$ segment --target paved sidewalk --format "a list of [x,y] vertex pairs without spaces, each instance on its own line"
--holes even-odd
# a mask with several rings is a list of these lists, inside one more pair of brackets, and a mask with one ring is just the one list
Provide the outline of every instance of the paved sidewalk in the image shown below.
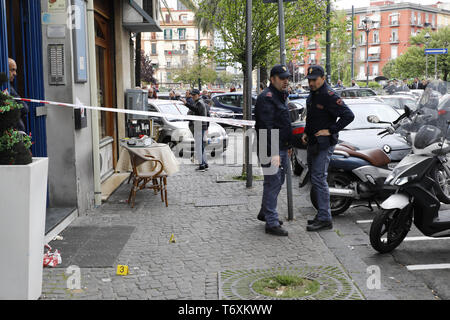
[[[341,268],[340,264],[317,233],[306,232],[306,219],[314,214],[309,202],[308,194],[301,194],[297,178],[293,177],[294,209],[295,220],[288,223],[286,190],[284,186],[279,198],[278,208],[290,237],[277,237],[265,234],[264,224],[255,218],[260,208],[263,182],[254,182],[254,188],[246,189],[245,182],[217,183],[216,177],[240,174],[241,167],[212,164],[209,171],[203,173],[195,172],[195,165],[182,165],[180,172],[168,179],[169,208],[164,207],[159,195],[155,196],[151,190],[137,192],[136,207],[132,209],[124,201],[128,196],[130,185],[124,184],[99,208],[76,220],[71,226],[132,226],[136,228],[117,259],[116,264],[129,265],[130,271],[129,276],[117,276],[115,268],[81,268],[81,290],[67,290],[65,268],[44,268],[43,299],[219,299],[219,273],[226,270],[260,269],[279,267],[283,268],[309,266],[332,266]],[[211,200],[229,201],[232,205],[209,207],[199,202],[206,199]],[[168,243],[172,232],[175,236],[176,243]],[[52,245],[57,249],[57,240]]]

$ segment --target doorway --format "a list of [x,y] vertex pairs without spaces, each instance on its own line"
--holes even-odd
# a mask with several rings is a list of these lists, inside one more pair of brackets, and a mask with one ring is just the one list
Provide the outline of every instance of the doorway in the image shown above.
[[[110,14],[111,10],[105,12],[105,6],[96,0],[95,16],[96,71],[97,75],[98,106],[112,109],[115,105],[114,92],[114,78],[113,47],[112,26]],[[118,145],[117,140],[117,117],[116,113],[100,111],[99,116],[100,162],[100,172],[101,182],[103,182],[113,175],[117,162],[118,155],[117,152]]]

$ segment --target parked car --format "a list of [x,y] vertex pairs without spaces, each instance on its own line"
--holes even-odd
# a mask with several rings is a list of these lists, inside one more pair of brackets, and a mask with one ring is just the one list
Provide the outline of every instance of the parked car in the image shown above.
[[[186,151],[190,155],[194,150],[194,138],[192,133],[189,128],[189,121],[178,119],[169,119],[165,117],[161,118],[156,117],[151,119],[153,119],[159,131],[158,142],[168,144],[172,149],[178,151],[178,156],[182,157]],[[211,122],[209,127],[207,136],[209,142],[206,150],[213,156],[227,149],[228,145],[228,135],[222,126],[216,123]],[[173,101],[159,100],[149,100],[148,111],[179,115],[187,115],[189,110],[182,102],[174,100]]]
[[[242,92],[231,92],[233,93],[215,94],[212,97],[215,107],[222,109],[227,109],[234,113],[234,119],[243,119],[243,113],[244,97]],[[257,95],[252,95],[252,119],[254,119],[254,108],[256,104]]]
[[[355,115],[355,120],[339,133],[339,143],[343,143],[359,150],[363,150],[377,148],[383,149],[389,156],[392,162],[389,166],[393,166],[409,153],[411,149],[409,145],[404,141],[399,134],[394,134],[383,137],[377,134],[387,128],[390,124],[374,124],[367,121],[368,115],[376,115],[381,119],[392,122],[398,118],[400,113],[396,109],[389,105],[372,99],[344,99],[345,102]],[[300,175],[304,167],[306,147],[301,144],[301,137],[304,132],[305,121],[299,121],[298,125],[292,127],[294,138],[294,150],[292,158],[292,162],[295,174]]]
[[376,98],[380,100],[380,101],[390,105],[402,113],[404,112],[404,107],[405,105],[409,107],[413,111],[417,109],[417,100],[409,95],[404,95],[396,94],[394,95],[389,95],[377,96]]
[[377,95],[375,91],[369,88],[354,88],[351,87],[347,88],[334,88],[336,92],[340,97],[345,98],[351,98],[368,97],[375,96]]

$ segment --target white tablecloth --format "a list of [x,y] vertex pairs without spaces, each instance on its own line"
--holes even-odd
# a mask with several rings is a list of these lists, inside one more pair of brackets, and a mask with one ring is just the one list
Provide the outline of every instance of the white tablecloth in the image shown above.
[[[125,146],[121,144],[119,159],[116,167],[116,171],[121,172],[131,172],[132,168],[128,149],[134,152],[143,156],[149,155],[162,162],[164,167],[164,172],[169,176],[174,174],[179,171],[179,165],[178,161],[170,148],[167,144],[155,143],[150,146],[144,147],[133,147]],[[154,162],[148,161],[143,163],[137,167],[138,172],[141,173],[152,171],[153,169]]]

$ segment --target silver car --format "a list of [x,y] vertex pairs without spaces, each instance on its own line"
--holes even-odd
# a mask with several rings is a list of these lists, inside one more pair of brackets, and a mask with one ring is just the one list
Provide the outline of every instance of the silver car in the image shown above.
[[[176,156],[182,157],[193,153],[195,144],[193,135],[189,128],[189,121],[178,119],[169,119],[165,117],[160,118],[156,117],[152,117],[156,127],[158,127],[159,133],[157,141],[159,142],[168,144],[172,149],[177,152]],[[227,149],[228,145],[228,135],[222,126],[211,121],[207,134],[208,144],[207,142],[206,152],[214,156],[221,153]],[[173,100],[149,100],[148,111],[177,115],[187,115],[189,110],[182,102]]]

